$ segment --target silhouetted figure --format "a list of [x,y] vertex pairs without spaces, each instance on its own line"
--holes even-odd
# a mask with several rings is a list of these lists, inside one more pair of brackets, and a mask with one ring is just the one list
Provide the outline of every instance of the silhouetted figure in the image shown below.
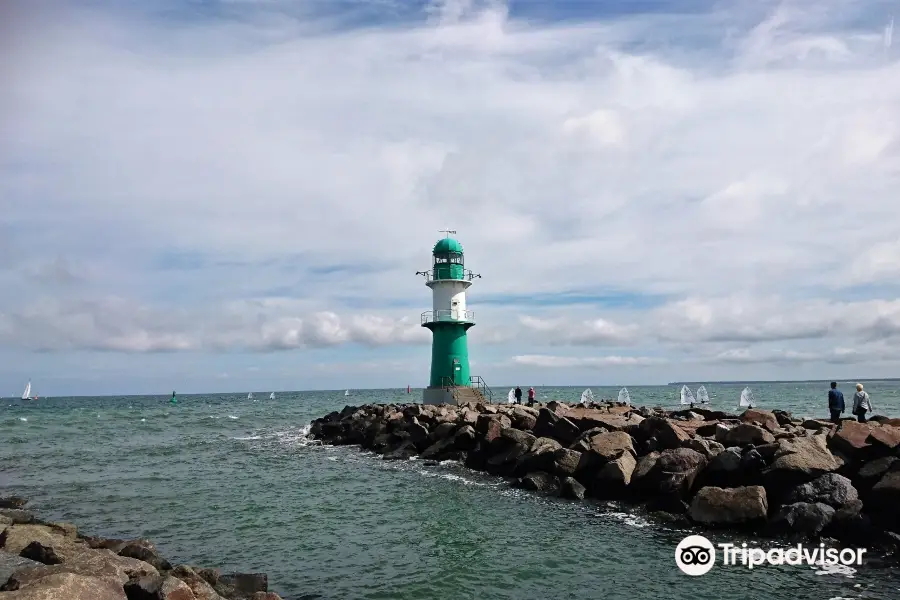
[[841,391],[837,389],[837,382],[832,381],[830,385],[831,388],[828,394],[828,404],[831,416],[831,421],[836,424],[840,422],[841,414],[845,412],[845,404],[844,397]]
[[520,387],[518,385],[515,389],[514,393],[516,401],[517,404],[521,404],[522,395],[522,391]]

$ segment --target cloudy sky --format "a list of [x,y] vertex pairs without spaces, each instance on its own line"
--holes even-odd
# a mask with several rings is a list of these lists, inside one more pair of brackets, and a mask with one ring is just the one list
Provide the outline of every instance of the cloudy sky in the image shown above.
[[430,292],[414,271],[430,268],[430,248],[446,227],[457,229],[468,267],[481,274],[468,296],[478,324],[469,332],[472,371],[496,386],[897,376],[900,370],[900,55],[885,30],[900,2],[873,0],[786,1],[414,0],[88,0],[60,3],[3,2],[0,41],[0,395],[19,394],[28,377],[41,395],[421,386],[427,382],[430,334],[419,326],[420,313],[431,308]]

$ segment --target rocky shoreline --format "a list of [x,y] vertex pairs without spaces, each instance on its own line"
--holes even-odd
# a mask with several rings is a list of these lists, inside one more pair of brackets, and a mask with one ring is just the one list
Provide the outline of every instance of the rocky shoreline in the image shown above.
[[510,485],[580,501],[615,500],[641,506],[658,518],[700,527],[741,529],[757,535],[803,539],[832,539],[837,542],[895,554],[900,548],[900,418],[875,417],[866,425],[847,418],[836,425],[824,420],[793,418],[789,412],[749,409],[739,415],[699,408],[675,411],[635,407],[613,401],[574,405],[552,402],[533,406],[478,404],[432,406],[419,404],[348,406],[312,422],[309,436],[329,445],[356,445],[381,455],[384,460],[418,458],[436,461],[455,460],[472,469],[508,478]]
[[26,499],[8,496],[0,501],[0,600],[282,600],[278,594],[268,591],[268,579],[265,573],[222,573],[217,569],[172,564],[159,554],[153,543],[145,539],[124,540],[95,537],[83,534],[72,524],[43,521],[25,509]]

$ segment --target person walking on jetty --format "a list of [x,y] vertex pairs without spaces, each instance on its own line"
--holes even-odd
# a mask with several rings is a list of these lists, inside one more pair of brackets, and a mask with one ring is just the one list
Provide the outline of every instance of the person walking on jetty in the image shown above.
[[533,387],[530,387],[529,391],[528,392],[528,406],[533,406],[533,405],[535,401],[535,391]]
[[831,389],[829,390],[828,397],[828,404],[831,416],[831,421],[836,424],[840,422],[841,414],[845,412],[845,404],[844,397],[841,391],[837,389],[837,383],[833,381],[830,384]]
[[867,422],[866,417],[866,413],[873,410],[869,394],[865,392],[861,383],[857,383],[856,388],[856,392],[853,398],[852,414],[857,417],[858,422],[863,423]]
[[522,396],[522,391],[520,387],[516,386],[514,393],[516,401],[516,404],[521,404]]

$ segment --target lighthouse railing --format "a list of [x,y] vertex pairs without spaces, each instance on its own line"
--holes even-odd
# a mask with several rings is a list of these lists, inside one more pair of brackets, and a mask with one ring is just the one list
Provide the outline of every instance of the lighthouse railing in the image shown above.
[[421,325],[434,322],[474,322],[475,315],[474,311],[446,309],[447,310],[438,310],[426,311],[421,314]]

